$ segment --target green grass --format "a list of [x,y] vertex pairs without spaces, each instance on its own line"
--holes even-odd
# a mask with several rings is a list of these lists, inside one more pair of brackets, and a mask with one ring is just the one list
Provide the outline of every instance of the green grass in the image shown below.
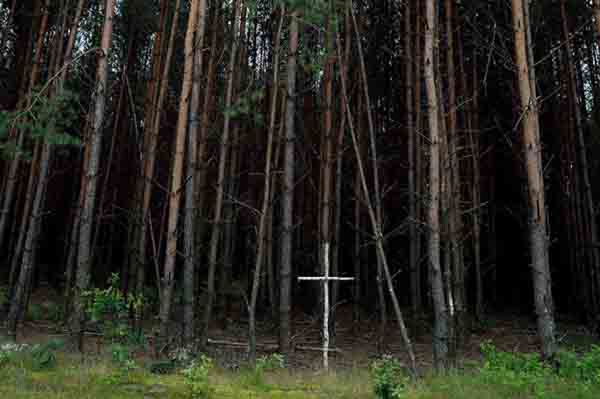
[[[47,399],[111,398],[128,399],[170,398],[193,399],[182,373],[159,375],[148,372],[148,365],[140,364],[134,369],[120,367],[106,358],[88,356],[84,358],[63,353],[57,353],[56,367],[37,371],[30,356],[18,354],[0,366],[0,398]],[[472,365],[465,369],[442,376],[428,375],[416,382],[409,383],[399,396],[391,399],[473,399],[512,398],[585,399],[600,398],[600,384],[586,382],[554,373],[551,369],[539,368],[532,358],[524,357],[521,364],[497,354],[497,359],[482,365]],[[374,398],[372,376],[368,369],[345,370],[326,375],[303,371],[292,371],[284,369],[266,371],[258,377],[254,370],[244,370],[233,372],[212,368],[209,374],[210,398],[256,398],[275,399],[279,398],[300,399],[349,399]],[[523,373],[515,372],[513,364],[526,369]]]

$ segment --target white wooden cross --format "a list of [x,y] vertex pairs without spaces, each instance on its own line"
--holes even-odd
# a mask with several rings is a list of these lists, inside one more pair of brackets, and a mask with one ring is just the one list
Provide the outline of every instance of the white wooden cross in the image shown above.
[[324,305],[323,332],[323,346],[322,350],[323,354],[323,365],[325,370],[329,370],[328,355],[330,350],[329,347],[329,314],[330,310],[329,299],[329,281],[353,281],[354,277],[338,277],[329,275],[329,243],[324,243],[324,268],[325,274],[324,276],[304,277],[298,277],[298,281],[321,281],[323,285]]

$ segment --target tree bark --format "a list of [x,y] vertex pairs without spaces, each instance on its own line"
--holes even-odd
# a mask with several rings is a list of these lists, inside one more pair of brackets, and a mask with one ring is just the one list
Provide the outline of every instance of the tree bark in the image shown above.
[[274,45],[273,74],[273,88],[272,92],[269,125],[267,136],[267,149],[265,162],[264,183],[263,198],[259,218],[259,224],[257,238],[257,249],[250,301],[248,306],[249,318],[249,357],[251,364],[255,364],[256,360],[256,305],[262,266],[264,262],[266,243],[265,237],[268,226],[271,202],[272,164],[272,159],[277,103],[277,97],[279,81],[280,40],[285,14],[285,7],[282,3],[281,8],[281,14]]
[[222,221],[225,184],[226,163],[228,158],[231,124],[231,116],[229,111],[232,105],[233,92],[234,86],[234,72],[238,49],[239,45],[238,41],[239,23],[242,6],[243,8],[242,0],[236,0],[234,7],[235,7],[233,19],[233,31],[230,56],[227,72],[227,87],[224,107],[226,111],[224,117],[224,125],[220,143],[219,159],[214,216],[213,222],[214,224],[210,243],[208,265],[208,274],[207,291],[202,323],[202,334],[200,343],[203,347],[207,342],[210,322],[212,317],[212,313],[215,294],[215,278],[219,245],[219,241],[221,237],[223,219]]
[[396,294],[391,273],[389,269],[383,243],[384,239],[369,193],[365,173],[355,132],[353,119],[348,99],[345,77],[346,76],[345,67],[341,53],[341,43],[338,33],[336,38],[338,61],[340,66],[339,71],[341,79],[341,85],[342,95],[345,99],[346,107],[345,111],[351,136],[353,147],[355,153],[362,191],[367,207],[369,217],[376,245],[377,254],[381,262],[385,280],[386,278],[388,292],[391,298],[401,335],[408,355],[410,360],[410,368],[412,373],[416,376],[416,362],[412,344],[407,331],[401,309]]
[[423,58],[428,108],[428,122],[430,133],[430,149],[429,192],[430,202],[428,211],[429,237],[428,252],[430,268],[430,280],[434,311],[433,347],[435,364],[438,369],[445,369],[447,365],[449,352],[449,315],[444,292],[440,256],[440,188],[441,184],[440,175],[440,102],[438,96],[437,82],[438,76],[435,66],[434,45],[437,35],[436,11],[437,0],[426,0],[426,25],[424,54]]
[[167,238],[165,260],[162,281],[162,292],[159,317],[161,322],[160,334],[162,339],[167,339],[171,307],[171,301],[175,280],[175,264],[177,253],[177,238],[179,213],[182,187],[183,167],[186,137],[189,119],[190,97],[194,75],[195,53],[194,38],[197,25],[199,0],[192,0],[188,20],[188,24],[185,38],[184,61],[184,72],[180,100],[174,148],[175,148],[169,194],[169,207],[167,227]]
[[105,0],[105,16],[101,41],[101,50],[98,61],[94,105],[94,109],[92,130],[87,144],[90,152],[89,162],[85,171],[86,177],[85,181],[86,187],[80,222],[77,261],[78,265],[77,272],[77,278],[73,312],[71,322],[71,333],[77,337],[79,350],[83,350],[84,315],[85,307],[83,295],[89,286],[91,266],[91,256],[92,224],[95,206],[102,142],[102,134],[106,101],[106,94],[108,75],[108,56],[111,48],[112,38],[114,7],[114,0]]
[[518,79],[523,129],[523,139],[528,186],[528,195],[530,216],[529,227],[535,310],[537,317],[538,333],[542,343],[542,350],[545,358],[552,358],[556,351],[555,326],[553,312],[553,303],[550,272],[549,268],[545,198],[537,104],[537,100],[532,92],[532,85],[535,81],[534,65],[529,65],[527,52],[531,47],[526,38],[524,8],[523,0],[512,0],[512,13],[515,43],[515,56],[518,69]]
[[299,29],[298,22],[299,14],[297,10],[292,10],[289,31],[289,49],[287,67],[287,82],[285,136],[282,212],[281,255],[279,318],[279,346],[281,352],[287,354],[291,348],[291,314],[292,299],[291,290],[292,266],[293,205],[294,201],[295,167],[295,117],[297,57],[299,38]]
[[197,153],[198,147],[199,113],[203,59],[206,12],[207,5],[205,0],[199,0],[196,35],[194,42],[193,80],[189,119],[189,134],[187,140],[187,165],[186,169],[187,181],[185,188],[184,250],[185,255],[183,285],[184,291],[184,343],[191,344],[194,334],[194,303],[196,248],[196,213],[197,167],[198,157]]

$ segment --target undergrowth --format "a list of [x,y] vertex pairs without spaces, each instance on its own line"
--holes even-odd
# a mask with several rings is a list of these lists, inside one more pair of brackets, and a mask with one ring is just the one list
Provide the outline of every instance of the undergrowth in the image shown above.
[[236,372],[226,371],[215,366],[207,356],[177,353],[176,371],[168,374],[153,374],[151,365],[135,359],[127,345],[114,344],[105,357],[74,356],[62,351],[59,341],[44,345],[0,344],[0,395],[9,398],[73,399],[78,398],[128,399],[141,398],[208,399],[212,398],[371,399],[470,399],[478,398],[589,399],[600,397],[600,347],[596,346],[583,353],[562,349],[552,363],[546,363],[536,354],[512,353],[500,351],[489,342],[482,345],[483,362],[454,370],[442,375],[431,374],[416,380],[410,379],[402,363],[397,359],[388,356],[375,361],[368,370],[359,368],[323,374],[285,368],[284,358],[277,354],[259,358],[255,367]]

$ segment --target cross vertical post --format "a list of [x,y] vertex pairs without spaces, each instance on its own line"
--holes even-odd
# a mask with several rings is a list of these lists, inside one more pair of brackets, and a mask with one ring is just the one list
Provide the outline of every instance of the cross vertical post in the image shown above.
[[329,369],[329,359],[328,354],[330,350],[329,347],[330,340],[329,333],[329,316],[330,312],[329,293],[329,281],[354,281],[354,277],[338,277],[329,275],[330,268],[329,263],[329,244],[327,241],[324,245],[324,249],[323,253],[324,259],[323,263],[324,267],[324,276],[298,277],[298,281],[321,281],[323,285],[324,304],[323,327],[323,346],[322,350],[323,354],[323,366],[326,371]]

